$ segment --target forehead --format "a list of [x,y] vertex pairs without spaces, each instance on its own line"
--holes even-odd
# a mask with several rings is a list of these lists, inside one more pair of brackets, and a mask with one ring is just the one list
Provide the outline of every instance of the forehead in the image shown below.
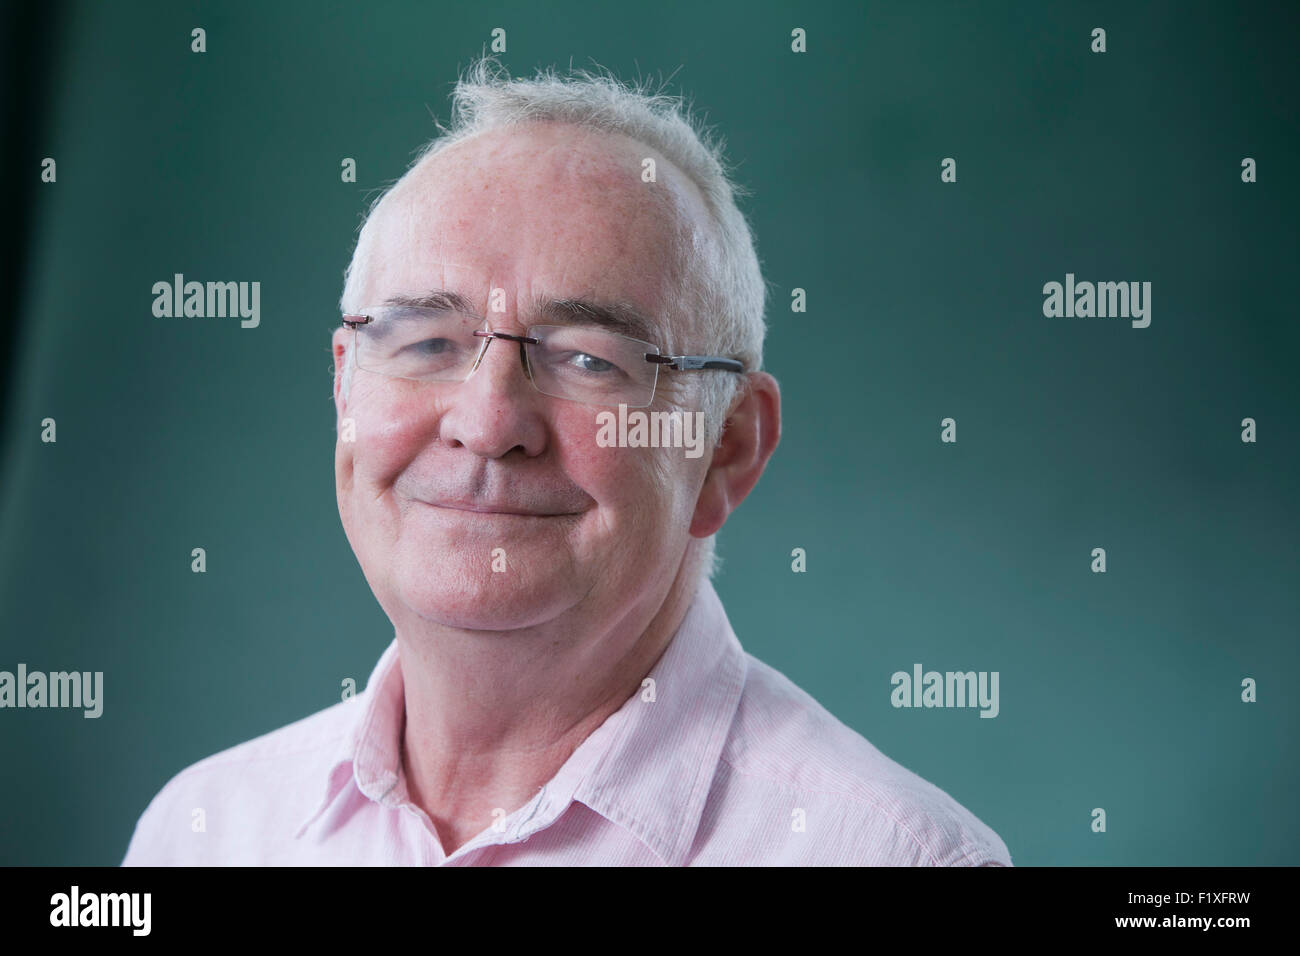
[[[507,289],[506,307],[544,297],[584,297],[623,302],[650,315],[661,315],[685,276],[685,256],[708,226],[703,202],[696,187],[663,157],[629,137],[558,123],[532,123],[481,134],[436,153],[415,169],[380,203],[364,234],[365,304],[376,304],[384,297],[445,289],[462,294],[485,310],[493,288]],[[655,160],[655,182],[645,182],[642,174],[646,157]]]

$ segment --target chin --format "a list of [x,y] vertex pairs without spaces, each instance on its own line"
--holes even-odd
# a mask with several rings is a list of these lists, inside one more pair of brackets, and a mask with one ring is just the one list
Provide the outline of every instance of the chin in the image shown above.
[[474,630],[512,630],[542,623],[553,618],[563,611],[567,594],[551,583],[523,579],[520,574],[512,571],[493,572],[486,562],[475,562],[475,566],[454,567],[456,562],[446,561],[437,568],[424,571],[416,569],[397,578],[397,597],[407,610],[428,623]]

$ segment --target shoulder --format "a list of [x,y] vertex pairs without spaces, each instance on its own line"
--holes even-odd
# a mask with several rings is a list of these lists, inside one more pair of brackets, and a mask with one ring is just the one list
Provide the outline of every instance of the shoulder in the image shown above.
[[290,838],[323,794],[330,766],[352,729],[361,704],[358,696],[200,760],[174,775],[150,802],[137,822],[123,865],[165,865],[232,862],[265,852],[269,842]]
[[738,816],[759,814],[766,822],[751,832],[767,846],[756,850],[767,862],[809,865],[901,865],[946,866],[1012,865],[1007,847],[994,831],[943,790],[900,765],[838,719],[779,671],[746,653],[747,676],[734,722],[722,754],[706,814],[715,836]]

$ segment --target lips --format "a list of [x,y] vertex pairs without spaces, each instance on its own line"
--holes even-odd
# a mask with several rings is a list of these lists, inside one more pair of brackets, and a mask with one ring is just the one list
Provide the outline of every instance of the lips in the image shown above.
[[438,508],[481,514],[493,514],[535,517],[558,517],[569,513],[541,512],[506,503],[497,504],[474,501],[436,501],[425,503]]

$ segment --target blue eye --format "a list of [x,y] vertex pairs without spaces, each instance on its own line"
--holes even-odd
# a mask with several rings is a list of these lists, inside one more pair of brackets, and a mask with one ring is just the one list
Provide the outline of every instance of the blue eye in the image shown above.
[[605,372],[616,368],[612,363],[587,353],[575,353],[575,360],[583,370],[591,372]]
[[450,344],[447,339],[438,338],[425,340],[415,344],[413,348],[424,354],[439,354],[445,351]]

